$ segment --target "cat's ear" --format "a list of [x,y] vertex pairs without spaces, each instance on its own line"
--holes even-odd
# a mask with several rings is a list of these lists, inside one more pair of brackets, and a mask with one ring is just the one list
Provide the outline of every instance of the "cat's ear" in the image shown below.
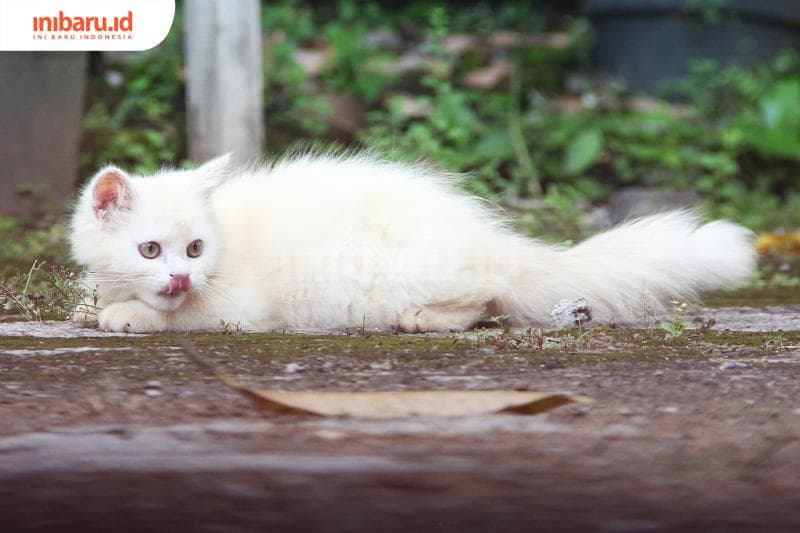
[[113,166],[108,166],[99,171],[91,182],[90,188],[92,200],[92,206],[95,217],[99,220],[107,222],[116,211],[130,208],[133,200],[133,191],[129,176],[120,169]]
[[224,174],[231,163],[233,158],[233,152],[228,152],[228,153],[218,156],[202,164],[197,170],[204,173],[211,174]]
[[196,172],[202,177],[202,187],[208,194],[220,183],[226,178],[230,171],[233,158],[232,151],[225,154],[214,158],[206,162],[197,168]]

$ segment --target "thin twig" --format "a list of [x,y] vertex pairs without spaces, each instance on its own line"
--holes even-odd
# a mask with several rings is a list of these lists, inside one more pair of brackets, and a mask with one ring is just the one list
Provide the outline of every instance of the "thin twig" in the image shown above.
[[508,120],[508,129],[511,142],[519,165],[524,175],[528,180],[527,189],[535,197],[540,197],[542,193],[541,185],[523,134],[520,113],[520,100],[522,92],[521,66],[518,61],[512,67],[510,79],[510,101]]

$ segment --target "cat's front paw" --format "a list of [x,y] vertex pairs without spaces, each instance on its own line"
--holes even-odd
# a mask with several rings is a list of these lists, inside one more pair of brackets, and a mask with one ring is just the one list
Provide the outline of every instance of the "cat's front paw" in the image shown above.
[[101,310],[98,316],[98,328],[104,331],[132,333],[143,333],[164,331],[167,327],[166,319],[163,313],[152,308],[137,299],[129,301],[113,303]]

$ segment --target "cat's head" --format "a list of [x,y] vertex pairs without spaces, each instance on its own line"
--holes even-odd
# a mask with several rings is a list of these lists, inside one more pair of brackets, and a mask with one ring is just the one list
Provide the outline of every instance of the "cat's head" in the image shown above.
[[88,269],[91,278],[114,293],[114,298],[133,298],[141,300],[157,310],[170,311],[177,309],[191,291],[202,291],[215,270],[220,249],[220,241],[216,233],[210,201],[211,193],[225,173],[230,156],[221,156],[194,170],[165,170],[148,177],[132,176],[120,169],[112,166],[100,170],[90,181],[82,192],[72,219],[70,239],[73,258]]

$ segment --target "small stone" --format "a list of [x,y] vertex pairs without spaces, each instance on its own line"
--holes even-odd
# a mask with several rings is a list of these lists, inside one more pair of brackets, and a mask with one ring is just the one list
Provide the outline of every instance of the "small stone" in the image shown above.
[[323,429],[315,432],[315,436],[321,439],[326,440],[339,440],[346,437],[347,435],[346,433],[341,431],[329,429]]
[[146,383],[146,388],[151,389],[162,389],[163,385],[160,381],[156,380],[151,380]]
[[502,59],[494,62],[486,67],[468,72],[463,79],[463,83],[468,87],[480,90],[488,90],[494,88],[510,76],[511,70],[511,63],[506,60]]
[[745,369],[750,366],[745,363],[734,361],[728,361],[723,363],[719,367],[720,370]]
[[299,66],[306,76],[313,78],[320,74],[325,67],[331,56],[330,52],[325,50],[309,49],[299,49],[294,52],[294,61]]
[[285,372],[290,373],[297,373],[306,370],[306,366],[296,363],[290,363],[285,366]]
[[114,87],[119,87],[123,84],[125,80],[125,76],[121,72],[114,70],[108,70],[104,75],[104,80],[109,86]]
[[563,299],[554,306],[550,313],[550,320],[552,328],[559,329],[570,328],[579,325],[584,325],[592,320],[592,308],[584,298],[575,300]]
[[380,28],[369,32],[364,37],[364,44],[369,47],[381,48],[388,50],[400,50],[404,44],[402,38],[398,33],[386,28]]
[[162,392],[158,390],[154,389],[146,389],[144,392],[145,395],[149,397],[157,397],[162,395]]
[[672,414],[676,414],[679,412],[679,408],[675,406],[666,406],[658,409],[658,411],[665,413]]

